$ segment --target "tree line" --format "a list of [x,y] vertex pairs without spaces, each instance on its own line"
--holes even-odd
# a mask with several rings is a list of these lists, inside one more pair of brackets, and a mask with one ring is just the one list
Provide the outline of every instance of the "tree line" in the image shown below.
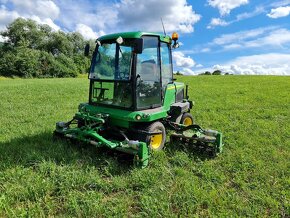
[[[211,73],[210,71],[206,71],[202,73],[197,74],[199,75],[234,75],[226,72],[225,73],[220,70],[215,70]],[[179,71],[178,71],[173,74],[178,75],[182,75],[184,74]]]
[[5,40],[0,45],[0,76],[29,78],[36,77],[40,78],[51,77],[75,77],[79,74],[88,72],[90,61],[90,57],[85,57],[83,54],[85,44],[89,43],[93,45],[94,41],[86,41],[81,34],[75,32],[67,33],[60,31],[53,31],[47,24],[39,24],[30,19],[18,18],[6,27],[8,28],[4,31],[0,32],[0,34]]

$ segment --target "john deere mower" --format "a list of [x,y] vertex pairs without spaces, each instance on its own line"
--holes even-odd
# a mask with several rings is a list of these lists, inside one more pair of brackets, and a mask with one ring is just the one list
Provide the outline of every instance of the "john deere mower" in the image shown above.
[[[215,154],[222,151],[222,133],[212,130],[205,130],[195,124],[190,111],[193,105],[188,96],[188,87],[183,83],[177,82],[173,79],[172,50],[178,46],[178,33],[173,33],[171,37],[162,34],[143,32],[126,32],[102,36],[96,40],[96,46],[93,54],[88,77],[90,81],[89,96],[88,102],[80,104],[77,112],[69,122],[57,122],[54,134],[58,136],[74,139],[81,142],[91,144],[98,147],[105,147],[134,155],[134,163],[142,168],[147,166],[151,151],[159,151],[164,147],[167,133],[171,133],[170,139],[198,149],[209,150]],[[89,44],[85,49],[85,55],[89,54]]]

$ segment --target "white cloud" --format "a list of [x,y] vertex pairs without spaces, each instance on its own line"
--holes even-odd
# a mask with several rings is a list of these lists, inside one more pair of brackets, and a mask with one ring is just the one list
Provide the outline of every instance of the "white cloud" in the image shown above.
[[168,32],[175,31],[180,31],[185,33],[189,33],[194,31],[193,25],[200,20],[201,16],[194,12],[191,5],[188,5],[186,0],[161,0],[157,1],[153,0],[142,1],[134,0],[122,0],[121,3],[116,4],[116,9],[118,13],[119,24],[129,29],[141,29],[151,31],[162,31],[162,26],[160,18],[162,17],[165,27]]
[[216,26],[226,26],[230,24],[231,23],[227,22],[224,20],[220,18],[212,18],[210,23],[207,27],[207,29],[210,29],[215,27]]
[[56,25],[50,18],[46,18],[41,21],[43,24],[46,24],[50,26],[53,30],[57,31],[61,29],[58,25]]
[[290,30],[285,29],[283,28],[279,28],[281,29],[274,30],[270,32],[265,36],[255,40],[253,40],[243,43],[243,46],[248,47],[246,48],[253,47],[261,47],[268,46],[281,47],[286,44],[290,43]]
[[0,35],[0,42],[5,42],[7,39],[7,37],[4,37]]
[[55,19],[59,16],[60,10],[59,8],[53,1],[49,0],[31,0],[27,1],[19,0],[8,0],[5,2],[10,3],[12,3],[14,7],[14,10],[20,13],[25,17],[32,16],[37,16],[41,18],[41,19],[48,18]]
[[274,29],[277,29],[277,27],[273,27],[269,26],[271,27],[259,28],[245,31],[241,31],[234,33],[228,34],[224,34],[219,37],[218,37],[213,40],[213,44],[219,45],[223,45],[227,44],[236,43],[240,41],[251,39],[255,39],[260,36]]
[[190,56],[185,57],[185,55],[180,51],[174,51],[172,54],[177,67],[188,68],[194,67],[196,63],[195,62]]
[[230,34],[225,34],[221,36],[214,39],[212,43],[209,44],[213,47],[219,46],[225,50],[242,49],[252,48],[271,49],[275,48],[280,49],[289,49],[290,39],[290,30],[282,28],[271,26],[270,27],[260,28],[255,29],[247,31],[242,31]]
[[197,67],[201,67],[201,65],[200,64],[196,65],[196,62],[189,56],[186,57],[184,53],[180,51],[174,51],[172,54],[175,65],[182,74],[187,75],[193,75],[196,73],[190,68]]
[[20,16],[16,11],[9,11],[5,8],[7,7],[1,6],[0,11],[0,30],[3,30],[7,27],[5,26],[10,23],[15,19]]
[[100,36],[106,34],[102,31],[98,32],[98,33],[93,31],[90,27],[84,24],[77,24],[76,28],[76,32],[78,32],[86,39],[96,39]]
[[237,22],[245,19],[251,18],[265,12],[265,10],[263,6],[259,6],[257,7],[256,7],[254,11],[250,12],[246,12],[239,14],[236,16],[236,20],[233,22]]
[[233,43],[231,44],[225,45],[222,47],[226,50],[230,50],[239,49],[243,46],[241,44]]
[[188,68],[182,68],[181,73],[184,75],[196,75],[196,72]]
[[[142,1],[134,0],[106,1],[102,0],[93,2],[89,0],[80,1],[74,0],[68,0],[64,1],[58,0],[31,0],[27,1],[19,0],[0,0],[1,7],[0,12],[0,29],[5,29],[5,26],[18,17],[29,18],[33,19],[40,23],[45,23],[49,25],[55,30],[61,29],[65,31],[75,31],[78,24],[82,24],[92,29],[78,27],[78,31],[83,33],[87,36],[91,35],[90,37],[99,33],[105,32],[107,33],[139,30],[144,31],[163,31],[160,19],[162,16],[165,26],[167,33],[178,31],[182,33],[190,33],[194,31],[194,24],[201,20],[201,15],[195,13],[191,5],[188,4],[187,0],[162,0],[158,1],[152,0]],[[8,6],[6,9],[4,5]]]
[[54,2],[50,1],[43,0],[31,1],[9,0],[5,1],[14,5],[14,10],[9,10],[3,5],[1,5],[0,12],[0,30],[2,30],[6,29],[6,25],[7,25],[17,18],[19,18],[19,17],[32,19],[41,24],[45,24],[49,25],[52,29],[56,31],[60,29],[60,27],[59,26],[55,24],[53,20],[58,16],[60,10],[59,9],[55,4]]
[[208,4],[213,7],[216,8],[218,8],[221,15],[223,16],[229,14],[233,9],[241,6],[242,5],[248,4],[249,1],[247,0],[208,0]]
[[202,49],[201,48],[200,52],[205,53],[206,53],[211,51],[211,49],[207,47]]
[[40,24],[46,24],[52,28],[52,30],[57,31],[61,29],[60,27],[53,22],[50,18],[46,18],[42,19],[37,16],[33,15],[34,16],[28,17],[25,18],[29,18],[35,21]]
[[116,3],[112,3],[110,4],[99,1],[93,4],[87,0],[86,0],[80,4],[79,1],[73,0],[61,1],[59,0],[58,3],[65,13],[60,14],[59,20],[62,22],[65,27],[71,30],[75,27],[75,23],[81,23],[91,27],[94,31],[98,31],[102,30],[108,33],[114,32],[138,30],[145,31],[163,31],[160,17],[162,17],[166,31],[169,32],[177,31],[185,33],[189,33],[194,31],[194,24],[198,22],[201,18],[201,16],[193,11],[192,6],[188,4],[186,0],[162,0],[158,1],[152,0],[143,1],[133,0],[122,0]]
[[287,7],[280,7],[273,9],[271,9],[271,12],[267,14],[267,16],[274,19],[287,16],[290,14],[290,6],[285,6]]
[[216,27],[217,26],[227,26],[240,21],[251,18],[265,12],[265,10],[263,6],[257,6],[254,11],[241,13],[241,14],[236,15],[236,18],[232,20],[228,21],[225,20],[220,18],[212,18],[210,24],[208,24],[207,29],[212,29]]
[[290,75],[290,64],[289,62],[290,58],[290,54],[268,53],[269,54],[264,54],[239,57],[233,60],[221,65],[216,65],[211,68],[218,69],[225,73],[229,73],[243,75]]
[[290,4],[290,0],[283,0],[281,1],[276,1],[270,4],[271,7],[276,7],[274,8],[285,6]]

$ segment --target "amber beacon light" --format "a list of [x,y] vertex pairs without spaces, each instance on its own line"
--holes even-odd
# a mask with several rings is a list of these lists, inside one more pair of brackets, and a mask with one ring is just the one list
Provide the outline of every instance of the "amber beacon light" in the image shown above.
[[178,33],[174,32],[172,34],[172,40],[176,41],[177,39],[178,41],[178,36],[179,38]]
[[171,37],[174,42],[172,47],[174,48],[174,49],[179,47],[179,45],[177,41],[179,36],[178,37],[178,33],[174,32],[172,33],[172,37]]

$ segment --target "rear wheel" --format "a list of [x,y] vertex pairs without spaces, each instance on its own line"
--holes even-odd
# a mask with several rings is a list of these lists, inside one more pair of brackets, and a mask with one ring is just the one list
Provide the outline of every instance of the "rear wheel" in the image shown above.
[[77,120],[77,127],[80,128],[85,125],[85,121],[83,120]]
[[189,113],[187,113],[187,112],[183,114],[181,119],[180,123],[186,126],[192,125],[194,124],[194,120],[193,116]]
[[161,150],[164,146],[166,138],[166,133],[164,125],[160,122],[158,121],[149,125],[146,129],[146,131],[153,133],[157,132],[156,133],[156,134],[149,135],[146,137],[146,141],[149,146],[151,150],[157,150],[155,151]]

